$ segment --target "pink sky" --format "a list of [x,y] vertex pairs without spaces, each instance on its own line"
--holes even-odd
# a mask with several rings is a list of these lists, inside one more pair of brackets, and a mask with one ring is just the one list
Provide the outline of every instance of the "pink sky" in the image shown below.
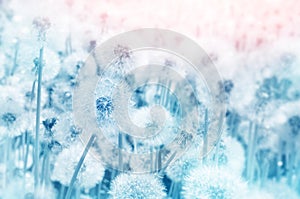
[[241,0],[234,0],[230,1],[222,0],[183,0],[179,1],[171,0],[83,0],[76,1],[72,0],[67,0],[63,1],[59,0],[35,1],[30,0],[25,4],[15,0],[12,0],[12,7],[17,10],[17,13],[31,21],[34,16],[43,15],[49,16],[54,26],[60,27],[60,31],[65,31],[69,29],[73,32],[81,32],[78,30],[90,30],[83,34],[87,37],[92,37],[102,31],[112,34],[143,27],[151,27],[164,28],[174,30],[196,39],[200,39],[210,37],[218,38],[233,42],[235,47],[240,50],[251,49],[263,44],[277,40],[280,37],[300,37],[300,1],[294,0],[253,0],[249,1]]

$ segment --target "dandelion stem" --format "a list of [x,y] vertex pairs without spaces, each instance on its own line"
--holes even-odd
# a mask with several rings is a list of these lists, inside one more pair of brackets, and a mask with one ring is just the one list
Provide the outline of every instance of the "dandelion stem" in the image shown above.
[[96,135],[93,134],[90,138],[86,146],[76,167],[71,180],[69,187],[67,191],[66,197],[64,198],[69,199],[71,196],[73,187],[74,187],[77,177],[82,165],[89,150],[93,144],[96,138]]
[[117,174],[117,170],[116,169],[112,169],[111,172],[111,174],[110,179],[113,180]]
[[9,152],[10,152],[9,148],[10,144],[10,139],[12,138],[8,137],[7,138],[4,148],[5,148],[4,159],[4,166],[3,181],[3,190],[5,190],[7,182],[7,166],[9,162],[8,157],[9,159]]
[[253,178],[254,172],[255,150],[256,136],[257,138],[258,125],[252,123],[254,122],[250,122],[249,131],[249,142],[248,149],[247,166],[247,177],[250,183],[252,183],[254,179]]
[[262,172],[261,170],[262,176],[261,181],[261,185],[264,185],[265,182],[268,177],[269,170],[269,166],[270,167],[268,162],[266,160],[262,166]]
[[172,195],[174,187],[174,182],[172,181],[169,189],[168,196],[170,199],[172,196]]
[[38,84],[37,95],[36,114],[36,129],[35,136],[36,134],[35,145],[35,160],[34,173],[35,191],[35,195],[39,184],[39,139],[40,125],[40,121],[41,103],[41,85],[42,81],[43,59],[43,55],[44,47],[41,47],[39,55],[39,59],[38,76]]
[[18,65],[17,60],[19,48],[19,41],[17,41],[15,47],[14,58],[13,63],[13,67],[11,71],[10,75],[13,76],[16,69]]
[[[26,149],[26,130],[21,136],[22,142],[21,147],[22,151],[22,155],[21,158],[24,162],[22,163],[25,163],[25,159]],[[25,175],[25,168],[23,165],[24,171],[23,169]]]
[[205,112],[204,125],[204,131],[203,140],[204,138],[203,142],[204,140],[203,145],[203,153],[204,159],[203,157],[203,162],[206,162],[206,157],[205,157],[207,153],[208,142],[207,138],[208,128],[208,111],[206,108]]
[[75,185],[76,186],[75,189],[75,197],[76,199],[80,199],[80,189],[77,184],[76,182]]
[[176,155],[176,152],[174,152],[166,162],[164,168],[163,168],[159,171],[158,176],[163,176],[163,172],[164,173],[166,168],[167,168],[174,159]]
[[172,81],[169,81],[168,83],[168,87],[165,89],[167,89],[166,96],[166,100],[164,106],[165,104],[165,107],[169,109],[170,99],[171,101],[171,96],[169,92],[168,93],[168,89],[170,89],[172,84]]
[[[32,109],[34,97],[35,96],[35,92],[36,80],[34,80],[34,83],[33,81],[31,92],[30,103],[29,107],[30,113],[29,117],[32,118],[33,116],[33,111],[32,113],[33,107]],[[24,174],[25,174],[27,167],[28,158],[29,154],[29,145],[27,139],[28,131],[26,131],[24,135],[26,135],[26,149],[24,163]],[[32,128],[32,132],[34,128],[33,123]]]
[[150,146],[150,171],[152,174],[153,170],[153,146]]
[[180,190],[180,182],[175,182],[172,196],[174,199],[178,199],[179,198]]
[[[215,165],[218,166],[219,153],[220,147],[220,138],[217,143],[216,149],[214,157]],[[221,112],[219,120],[218,129],[218,133],[221,137],[222,129],[223,131],[222,127],[223,123],[222,121],[223,121],[222,119],[224,114],[222,113],[224,112]]]
[[49,151],[48,147],[44,147],[44,155],[42,169],[42,173],[41,171],[42,177],[41,182],[42,184],[46,184],[47,186],[49,179]]
[[24,169],[23,167],[24,171],[24,175],[26,173],[28,160],[29,154],[29,145],[27,141],[27,134],[28,132],[27,131],[25,132],[26,136],[26,147],[25,151],[24,164]]
[[57,198],[62,199],[63,199],[65,194],[65,188],[67,188],[63,185],[62,184],[59,192],[59,197]]
[[276,181],[278,182],[280,179],[281,172],[281,168],[279,164],[278,166],[278,163],[281,162],[281,156],[282,158],[281,153],[282,152],[279,152],[276,157]]
[[97,188],[96,195],[98,199],[102,198],[101,197],[102,184],[102,180],[98,185]]
[[119,162],[119,171],[122,171],[123,169],[123,164],[122,155],[121,151],[122,153],[123,143],[123,138],[122,133],[119,133],[118,138],[118,153],[119,151],[118,155],[119,159],[118,158]]

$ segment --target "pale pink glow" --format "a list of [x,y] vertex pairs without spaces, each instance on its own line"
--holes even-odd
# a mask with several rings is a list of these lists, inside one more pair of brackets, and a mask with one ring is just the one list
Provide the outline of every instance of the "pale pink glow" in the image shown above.
[[[249,1],[241,0],[234,0],[230,1],[222,0],[184,0],[180,1],[168,0],[96,0],[81,0],[77,1],[73,0],[51,0],[46,2],[40,1],[30,1],[26,4],[19,5],[19,11],[25,15],[49,15],[53,22],[63,29],[68,29],[74,32],[78,32],[89,29],[88,33],[82,34],[88,37],[94,37],[101,32],[109,32],[109,34],[115,34],[121,32],[138,28],[149,27],[164,28],[178,31],[195,39],[209,37],[216,37],[233,42],[236,48],[240,50],[247,50],[261,45],[267,43],[275,41],[280,37],[300,37],[300,1],[296,0],[278,0],[270,1],[253,0]],[[16,8],[18,3],[13,1]],[[35,8],[33,13],[32,11],[33,6]]]

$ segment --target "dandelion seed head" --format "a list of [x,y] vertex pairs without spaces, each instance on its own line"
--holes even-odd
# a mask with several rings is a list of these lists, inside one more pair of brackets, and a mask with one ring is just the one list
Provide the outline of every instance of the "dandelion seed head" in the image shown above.
[[15,101],[11,99],[6,99],[0,98],[0,102],[2,105],[2,107],[0,111],[0,127],[2,127],[3,131],[1,134],[12,137],[20,135],[26,131],[29,127],[28,126],[28,116],[21,106],[19,106],[18,102]]
[[112,182],[110,191],[109,192],[112,199],[127,199],[131,198],[140,199],[146,198],[151,199],[162,199],[166,197],[165,188],[158,178],[157,179],[154,175],[148,174],[143,175],[125,174],[121,174],[115,178]]
[[147,107],[142,107],[137,109],[133,108],[129,110],[130,120],[136,125],[142,128],[144,128],[151,132],[151,136],[147,139],[138,141],[139,146],[137,152],[139,153],[149,152],[150,147],[154,148],[163,145],[168,145],[171,141],[175,139],[178,131],[176,118],[172,117],[171,113],[162,109],[159,109],[157,116],[153,116],[153,107],[149,106],[145,106]]
[[[25,55],[23,56],[19,56],[17,60],[18,64],[18,66],[15,72],[19,75],[22,75],[26,77],[26,78],[31,77],[31,79],[34,79],[35,74],[36,75],[39,63],[38,62],[39,49],[31,44],[32,43],[22,43],[19,48],[19,54]],[[61,65],[59,57],[57,53],[48,48],[44,48],[43,65],[43,81],[48,81],[52,80],[57,76],[61,69],[62,65]]]
[[236,199],[240,198],[247,193],[246,185],[239,178],[232,174],[226,169],[222,168],[204,166],[202,167],[198,167],[190,172],[189,176],[185,178],[183,182],[182,195],[187,199],[198,199],[202,198],[215,199]]
[[49,93],[51,93],[51,105],[57,109],[63,111],[72,111],[72,86],[69,80],[71,79],[67,78],[62,81],[56,82],[48,87]]
[[234,85],[232,81],[233,80],[226,80],[219,82],[219,89],[220,94],[218,96],[219,100],[226,102],[228,102],[229,98],[231,92],[234,87]]
[[178,182],[182,181],[190,172],[192,170],[197,167],[198,164],[199,166],[199,160],[195,158],[187,157],[183,156],[167,167],[166,171],[166,175],[173,181]]
[[48,18],[42,17],[36,17],[33,21],[33,25],[36,29],[38,32],[38,40],[43,41],[47,40],[46,39],[46,34],[48,30],[51,26],[50,20]]
[[[78,137],[81,131],[81,129],[75,126],[72,119],[71,114],[70,112],[66,112],[62,113],[58,112],[54,109],[43,109],[41,115],[41,124],[40,137],[41,141],[49,144],[49,147],[67,147],[73,143]],[[34,139],[35,138],[35,134],[33,134]]]
[[[41,115],[40,122],[41,120],[40,131],[40,137],[41,141],[46,142],[50,142],[53,138],[56,131],[56,124],[57,124],[59,120],[58,115],[53,109],[44,109],[43,111],[42,109]],[[34,139],[35,138],[35,134],[33,134]]]
[[8,123],[6,124],[11,125],[15,120],[16,122],[16,115],[14,113],[10,113],[8,112],[3,114],[1,119],[5,122],[3,123]]
[[[20,93],[23,95],[20,97],[24,99],[24,106],[25,110],[29,110],[34,111],[36,108],[37,95],[35,87],[34,93],[33,91],[32,93],[33,86],[33,82],[31,78],[30,80],[25,79],[21,79],[18,83],[18,85],[14,85],[21,87],[21,89]],[[44,86],[42,86],[41,93],[41,107],[44,107],[48,99],[48,95]]]
[[114,108],[112,100],[110,97],[99,97],[98,99],[97,97],[96,103],[97,115],[99,120],[102,121],[108,118],[111,114]]
[[[55,181],[58,181],[64,185],[68,186],[70,182],[73,175],[75,169],[82,154],[84,149],[81,143],[77,143],[72,145],[68,148],[65,149],[60,153],[58,155],[54,165],[54,169],[52,174],[51,179]],[[104,168],[100,162],[92,157],[88,154],[86,157],[80,170],[77,178],[80,186],[88,189],[94,187],[97,183],[101,182],[104,175]]]
[[78,71],[82,66],[88,55],[84,52],[82,51],[78,51],[80,52],[75,52],[68,56],[64,59],[62,64],[63,66],[63,68],[62,68],[68,75],[72,76],[77,75]]
[[[74,141],[77,137],[79,133],[79,128],[77,132],[76,129],[76,128],[73,123],[72,116],[71,118],[71,113],[67,112],[66,112],[58,115],[56,124],[55,125],[55,130],[53,135],[53,139],[57,141],[62,144],[62,145],[67,146],[72,143],[71,137],[72,137],[73,135]],[[74,133],[76,132],[77,134],[75,135]]]
[[57,118],[53,117],[55,118],[48,118],[43,121],[42,122],[44,126],[47,131],[51,131],[53,127],[57,122]]

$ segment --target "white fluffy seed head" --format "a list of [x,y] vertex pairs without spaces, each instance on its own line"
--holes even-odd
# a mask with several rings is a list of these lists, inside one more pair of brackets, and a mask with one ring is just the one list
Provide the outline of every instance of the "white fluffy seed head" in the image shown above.
[[190,157],[186,157],[184,156],[177,160],[172,164],[168,166],[166,170],[166,174],[172,181],[179,182],[183,180],[190,172],[192,170],[199,164],[199,160],[195,158]]
[[109,192],[112,199],[130,199],[132,198],[137,199],[141,199],[145,198],[150,199],[162,199],[166,197],[165,188],[159,179],[153,175],[149,174],[142,175],[126,174],[122,174],[118,176],[112,181],[110,192],[109,190]]
[[227,169],[221,168],[204,166],[202,167],[198,167],[192,171],[190,174],[183,182],[182,194],[184,199],[204,199],[202,198],[209,199],[236,199],[243,198],[247,193],[246,184],[237,177],[238,176],[232,175]]
[[[66,149],[65,149],[58,155],[55,163],[53,172],[51,178],[54,181],[59,181],[62,185],[68,186],[70,182],[73,175],[75,169],[79,161],[84,149],[81,144],[75,144]],[[82,165],[77,178],[81,187],[88,189],[94,187],[96,184],[101,182],[103,178],[105,169],[99,161],[95,159],[88,153]]]

